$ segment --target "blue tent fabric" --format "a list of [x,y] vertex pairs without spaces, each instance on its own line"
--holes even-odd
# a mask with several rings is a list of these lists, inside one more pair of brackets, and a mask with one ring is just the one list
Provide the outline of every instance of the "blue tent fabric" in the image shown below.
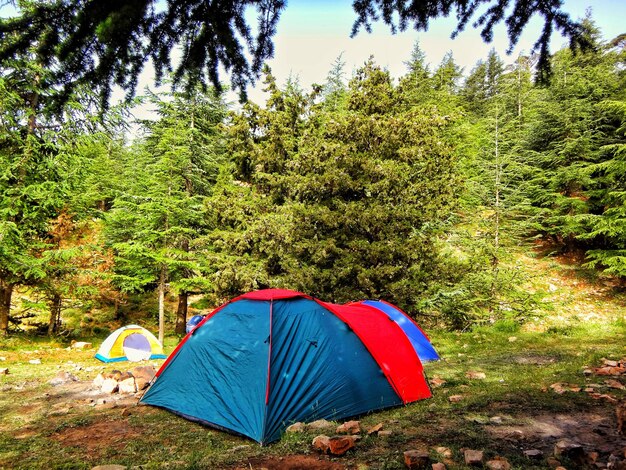
[[368,411],[403,404],[401,400],[393,390],[379,367],[358,337],[337,317],[314,301],[306,299],[298,299],[288,302],[275,303],[271,370],[270,395],[265,434],[268,441],[279,439],[281,430],[293,422],[326,419],[334,420],[363,413]]
[[[255,291],[237,298],[214,311],[186,336],[157,373],[157,378],[141,399],[141,403],[165,408],[188,419],[250,437],[263,445],[279,439],[286,427],[295,422],[322,419],[337,420],[406,403],[431,396],[416,354],[413,382],[423,384],[409,400],[395,389],[389,379],[391,363],[381,363],[372,352],[374,345],[365,343],[355,331],[355,324],[347,322],[336,310],[344,307],[323,303],[303,294],[282,290]],[[404,354],[414,354],[408,340]],[[396,328],[398,336],[405,334]],[[376,348],[387,347],[377,343]]]
[[382,301],[366,300],[360,303],[374,307],[386,314],[401,327],[411,342],[418,356],[422,362],[435,361],[440,359],[438,354],[428,339],[416,324],[412,321],[401,311],[390,304]]
[[269,303],[242,300],[228,305],[213,316],[200,328],[195,329],[184,347],[180,349],[163,373],[142,398],[143,403],[163,407],[206,423],[220,426],[261,441],[265,414],[265,398],[267,371],[269,326]]

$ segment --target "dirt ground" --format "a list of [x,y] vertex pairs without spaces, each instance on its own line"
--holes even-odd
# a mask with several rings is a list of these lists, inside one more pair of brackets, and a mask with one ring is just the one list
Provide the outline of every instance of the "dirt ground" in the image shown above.
[[[547,456],[552,454],[556,442],[565,438],[579,443],[586,449],[599,453],[600,460],[607,461],[608,455],[626,451],[626,436],[618,435],[615,404],[608,404],[600,410],[567,414],[540,414],[536,416],[514,416],[515,425],[499,424],[485,424],[484,429],[495,443],[496,447],[505,448],[516,447],[520,452],[531,449],[539,449]],[[61,414],[71,413],[73,409],[85,406],[93,406],[110,409],[111,413],[101,414],[98,420],[79,426],[63,428],[49,436],[63,446],[83,448],[86,453],[97,456],[101,449],[122,449],[127,442],[144,434],[147,430],[129,420],[129,415],[152,412],[151,407],[137,406],[138,397],[133,395],[124,397],[103,394],[94,388],[91,382],[75,382],[55,387],[41,398]],[[243,466],[235,466],[235,470],[263,469],[280,470],[310,469],[315,470],[339,470],[357,467],[332,460],[325,456],[312,453],[308,455],[288,455],[280,457],[250,457]],[[13,436],[23,438],[33,435],[37,430],[26,427]],[[40,406],[31,404],[24,407],[25,412],[27,407]]]

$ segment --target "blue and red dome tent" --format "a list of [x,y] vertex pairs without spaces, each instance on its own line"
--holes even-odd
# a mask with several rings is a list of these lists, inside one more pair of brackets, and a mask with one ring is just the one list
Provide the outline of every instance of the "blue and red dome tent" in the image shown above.
[[365,303],[338,305],[326,303],[299,292],[277,289],[269,289],[247,293],[234,299],[212,312],[191,332],[186,336],[158,371],[154,382],[140,401],[145,404],[162,407],[191,420],[247,436],[263,444],[279,439],[285,428],[294,422],[321,419],[338,420],[370,411],[414,402],[432,396],[416,351],[405,331],[383,311]]

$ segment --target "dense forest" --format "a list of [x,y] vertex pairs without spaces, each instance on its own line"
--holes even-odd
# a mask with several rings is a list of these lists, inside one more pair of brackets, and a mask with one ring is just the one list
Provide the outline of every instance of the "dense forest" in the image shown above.
[[552,251],[577,253],[582,263],[623,281],[626,276],[626,38],[605,39],[589,17],[583,23],[589,49],[562,49],[551,56],[551,82],[536,85],[537,57],[520,56],[507,63],[494,52],[464,74],[450,53],[436,67],[427,63],[418,43],[407,61],[407,74],[395,80],[372,58],[349,77],[340,56],[332,66],[324,83],[305,91],[295,79],[279,85],[268,67],[263,68],[263,85],[268,97],[263,105],[250,102],[238,108],[227,103],[224,92],[208,87],[180,86],[180,91],[141,97],[157,110],[157,119],[141,122],[140,136],[129,140],[130,105],[101,110],[99,96],[88,88],[75,88],[60,114],[55,93],[44,86],[47,70],[26,54],[0,69],[0,331],[6,334],[29,326],[54,335],[71,328],[86,328],[96,319],[121,321],[128,313],[140,311],[146,321],[167,320],[167,327],[183,333],[190,304],[202,311],[251,289],[282,287],[302,291],[328,301],[341,302],[367,298],[385,298],[411,313],[455,329],[501,318],[522,322],[536,309],[536,300],[524,285],[525,270],[514,261],[511,246],[538,243]]

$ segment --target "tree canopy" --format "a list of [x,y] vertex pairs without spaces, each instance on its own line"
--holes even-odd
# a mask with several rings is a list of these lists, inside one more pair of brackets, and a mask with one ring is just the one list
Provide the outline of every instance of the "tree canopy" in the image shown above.
[[[76,86],[86,84],[99,92],[102,101],[106,106],[113,86],[121,86],[131,98],[135,93],[139,76],[147,60],[153,61],[156,83],[174,71],[174,84],[212,84],[220,90],[219,68],[223,67],[230,76],[232,86],[245,99],[247,85],[253,84],[260,74],[263,62],[274,55],[273,38],[281,13],[286,5],[286,0],[235,0],[227,1],[179,0],[162,3],[152,0],[115,0],[104,2],[96,0],[60,0],[53,2],[33,0],[17,1],[19,15],[0,20],[0,66],[5,67],[14,57],[29,54],[38,63],[52,71],[44,85],[57,90],[56,100],[63,104]],[[418,2],[403,0],[354,0],[353,7],[357,17],[352,27],[353,37],[362,29],[371,31],[372,22],[382,20],[393,32],[406,30],[410,26],[419,30],[428,30],[430,20],[456,12],[458,23],[452,37],[456,36],[476,16],[473,26],[481,29],[481,37],[489,43],[492,39],[495,26],[503,21],[506,25],[511,50],[530,19],[536,13],[544,19],[543,30],[535,45],[539,52],[539,77],[545,79],[550,73],[549,42],[552,31],[559,30],[574,48],[587,45],[579,23],[571,19],[558,0],[426,0]],[[257,11],[257,24],[250,25],[246,13],[251,7]],[[180,48],[180,57],[175,60],[173,50]]]

